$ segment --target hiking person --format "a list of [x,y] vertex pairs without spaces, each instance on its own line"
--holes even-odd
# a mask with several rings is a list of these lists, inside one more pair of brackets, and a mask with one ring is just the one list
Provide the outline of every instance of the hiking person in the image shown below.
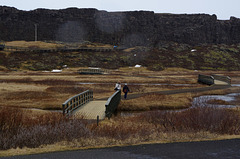
[[121,83],[118,81],[115,86],[115,90],[114,88],[115,91],[120,90],[121,90]]
[[126,83],[123,88],[124,95],[124,99],[128,98],[127,97],[127,93],[130,91],[127,85],[127,83]]

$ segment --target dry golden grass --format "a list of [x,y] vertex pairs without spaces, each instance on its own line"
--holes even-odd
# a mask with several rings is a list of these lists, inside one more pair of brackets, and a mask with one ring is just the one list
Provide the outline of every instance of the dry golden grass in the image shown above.
[[6,67],[2,66],[0,66],[0,71],[7,71],[8,69]]
[[231,93],[235,93],[240,92],[240,87],[229,87],[231,88],[223,89],[216,90],[206,91],[204,92],[194,93],[193,97],[194,95],[194,97],[198,96],[207,95],[223,95]]
[[[80,147],[82,141],[81,140],[77,140],[74,142],[59,142],[55,144],[49,145],[42,145],[41,147],[37,148],[25,148],[27,147],[21,148],[12,149],[1,151],[0,152],[0,157],[8,156],[25,155],[36,154],[53,152],[60,151],[69,151],[85,149],[98,148],[102,148],[118,146],[141,145],[139,144],[154,144],[178,142],[186,142],[203,141],[207,141],[233,139],[239,139],[240,135],[222,135],[212,134],[208,132],[199,132],[195,134],[183,133],[174,133],[168,134],[164,133],[160,134],[166,139],[161,139],[144,142],[143,140],[142,142],[135,144],[125,143],[109,145],[109,146],[103,144],[106,142],[111,142],[109,139],[103,138],[96,141],[93,139],[86,142],[91,143],[92,143],[92,145],[93,146],[90,146]],[[93,144],[98,143],[100,144],[94,145]],[[181,138],[176,138],[176,136],[180,137]]]
[[165,95],[157,94],[153,94],[144,96],[136,99],[126,100],[121,101],[121,102],[118,108],[121,111],[142,111],[155,110],[176,109],[180,109],[187,108],[191,106],[192,97],[191,93],[186,93],[184,94]]
[[39,91],[41,92],[43,91],[48,87],[43,85],[38,85],[23,83],[0,83],[0,92],[4,94],[5,94],[9,92],[13,92],[28,91]]
[[[0,99],[2,102],[1,106],[5,106],[29,108],[50,109],[60,109],[63,102],[72,96],[89,89],[94,91],[94,99],[108,98],[113,94],[116,81],[119,80],[123,83],[143,83],[147,84],[156,83],[196,83],[196,77],[189,75],[183,76],[180,78],[172,77],[176,74],[164,77],[156,78],[151,78],[131,76],[122,76],[121,71],[118,71],[119,74],[100,75],[80,75],[76,72],[79,68],[72,69],[70,68],[61,73],[31,72],[33,71],[17,72],[10,72],[6,73],[2,72],[0,75]],[[183,108],[189,106],[189,95],[178,97],[174,96],[175,101],[170,99],[166,96],[164,100],[160,100],[158,96],[154,95],[150,101],[143,97],[141,98],[142,102],[138,99],[123,102],[120,107],[121,109],[140,110],[175,108]],[[166,90],[181,89],[188,88],[188,86],[176,86],[166,85],[162,86],[150,85],[130,85],[129,86],[133,94],[143,93],[147,93]],[[223,91],[226,92],[226,90],[216,90],[194,95],[197,96],[204,94],[221,94]],[[131,73],[135,72],[135,68],[130,69],[128,68],[121,68],[122,72],[127,72]],[[152,75],[152,72],[144,69],[146,68],[136,68],[148,73],[147,75]],[[77,83],[98,83],[94,84],[82,85]],[[195,85],[189,87],[202,87],[202,85]],[[192,76],[194,80],[188,80]],[[160,72],[156,72],[157,75]]]
[[48,43],[40,41],[13,41],[9,42],[6,42],[5,45],[7,46],[20,47],[29,48],[33,47],[42,48],[46,48],[50,49],[50,48],[54,49],[58,47],[62,47],[63,45],[60,44]]
[[167,68],[162,71],[165,72],[188,72],[186,73],[194,72],[194,70],[191,70],[183,68],[171,67],[172,68]]
[[39,41],[9,41],[11,42],[6,42],[5,45],[8,46],[16,47],[27,48],[35,48],[48,49],[52,49],[61,48],[65,46],[76,47],[92,47],[90,48],[96,47],[109,48],[113,48],[113,46],[108,44],[87,44],[89,45],[81,44],[64,44],[54,43],[50,43]]
[[113,48],[113,46],[109,44],[104,44],[96,43],[96,44],[82,45],[79,46],[85,46],[93,48],[94,47],[108,48]]
[[[150,78],[140,77],[122,76],[121,71],[117,72],[120,74],[106,75],[101,75],[97,76],[93,75],[81,75],[74,73],[78,69],[73,69],[69,70],[65,70],[62,74],[57,74],[37,72],[22,72],[0,73],[0,82],[5,80],[9,82],[0,83],[0,99],[4,107],[13,107],[30,108],[23,110],[33,118],[38,115],[44,115],[51,112],[42,109],[60,109],[63,102],[70,97],[85,89],[94,89],[94,98],[99,98],[108,97],[112,94],[116,79],[120,79],[122,83],[159,83],[163,82],[172,83],[183,83],[181,82],[192,83],[187,80],[191,77],[196,78],[190,73],[180,77],[175,74],[165,74],[159,78]],[[174,132],[152,131],[158,129],[155,125],[132,119],[123,118],[123,119],[117,117],[109,120],[101,121],[99,129],[104,129],[109,126],[109,130],[113,129],[120,130],[123,125],[126,125],[126,130],[121,130],[123,134],[128,132],[129,128],[133,133],[141,127],[146,127],[147,130],[152,130],[151,135],[143,136],[130,136],[126,138],[117,140],[110,137],[87,138],[79,138],[73,141],[64,141],[56,143],[52,145],[44,145],[34,149],[28,148],[16,149],[12,149],[4,151],[0,151],[0,156],[27,154],[69,150],[97,147],[105,147],[119,145],[129,145],[140,144],[159,143],[176,142],[195,141],[212,140],[230,138],[239,138],[239,136],[233,135],[223,135],[207,132],[196,132],[192,133],[186,132]],[[135,110],[176,109],[185,108],[190,106],[192,97],[207,94],[225,94],[231,92],[239,92],[239,88],[231,88],[226,90],[218,90],[209,92],[205,92],[197,94],[189,94],[167,95],[152,94],[135,99],[129,100],[123,100],[119,108],[121,110]],[[179,87],[167,86],[168,87],[158,86],[139,86],[135,88],[132,87],[135,93],[141,93],[164,90],[179,89]],[[101,84],[79,85],[78,82],[104,83],[106,84]],[[157,71],[155,75],[150,71],[145,71],[147,76],[159,75],[162,73]],[[129,70],[128,74],[134,74],[135,70]],[[31,83],[24,83],[29,81]],[[124,73],[128,71],[123,71]]]
[[135,49],[135,47],[131,48],[129,48],[124,50],[124,52],[128,52],[129,53]]

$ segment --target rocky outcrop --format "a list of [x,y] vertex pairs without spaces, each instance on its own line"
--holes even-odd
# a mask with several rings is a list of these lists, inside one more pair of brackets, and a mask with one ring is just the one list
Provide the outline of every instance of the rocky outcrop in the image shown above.
[[224,43],[229,44],[240,43],[240,19],[232,17],[228,20],[217,20],[216,15],[198,14],[178,14],[158,14],[153,12],[147,11],[117,12],[112,12],[100,11],[96,9],[85,9],[71,8],[60,10],[55,10],[39,9],[31,11],[22,11],[15,8],[0,6],[0,40],[8,41],[19,40],[25,40],[30,41],[35,39],[35,29],[37,26],[38,40],[48,40],[68,42],[80,42],[87,41],[105,43],[116,45],[129,46],[157,46],[169,41],[194,45],[205,44],[215,44]]

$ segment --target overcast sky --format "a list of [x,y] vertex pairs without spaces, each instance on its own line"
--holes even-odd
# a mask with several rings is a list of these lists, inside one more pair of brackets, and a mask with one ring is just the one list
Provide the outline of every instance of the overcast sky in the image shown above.
[[69,7],[86,8],[95,8],[100,10],[113,11],[129,11],[142,10],[153,11],[156,13],[173,13],[180,14],[185,13],[189,14],[196,13],[216,14],[218,18],[225,20],[230,18],[230,16],[234,16],[240,19],[240,0],[143,0],[84,0],[0,0],[0,5],[4,6],[9,6],[14,7],[21,10],[33,10],[38,8],[55,9],[64,9]]

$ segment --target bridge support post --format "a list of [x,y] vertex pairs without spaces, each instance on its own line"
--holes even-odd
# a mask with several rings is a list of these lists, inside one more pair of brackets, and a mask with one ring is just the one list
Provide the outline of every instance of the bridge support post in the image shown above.
[[99,126],[99,114],[97,117],[97,126]]
[[65,115],[65,104],[62,104],[63,115]]

